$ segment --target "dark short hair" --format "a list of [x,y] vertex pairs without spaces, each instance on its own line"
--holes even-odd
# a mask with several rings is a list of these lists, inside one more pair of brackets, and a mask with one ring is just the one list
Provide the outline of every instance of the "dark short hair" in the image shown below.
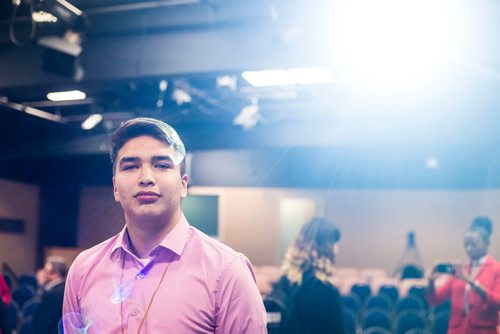
[[471,224],[469,231],[478,232],[486,242],[489,242],[490,236],[492,234],[493,230],[492,222],[490,218],[488,217],[483,216],[479,216],[474,219]]
[[171,126],[164,122],[153,118],[141,117],[126,121],[119,126],[111,136],[111,145],[110,156],[113,167],[113,174],[115,174],[116,163],[116,159],[119,151],[127,141],[140,136],[149,136],[154,138],[168,146],[175,149],[181,159],[180,166],[181,175],[185,175],[185,159],[186,151],[184,145],[176,131]]
[[63,278],[66,278],[68,270],[65,260],[61,257],[57,256],[52,256],[47,258],[46,262],[50,264],[52,268],[52,272],[56,273]]

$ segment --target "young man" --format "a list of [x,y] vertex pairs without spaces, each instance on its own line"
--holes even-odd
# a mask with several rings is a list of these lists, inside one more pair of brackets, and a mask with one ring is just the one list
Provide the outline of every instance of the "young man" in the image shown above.
[[252,266],[245,256],[210,238],[189,224],[181,210],[181,200],[187,196],[188,177],[185,173],[185,148],[175,130],[165,123],[151,118],[138,118],[127,121],[118,128],[112,138],[113,183],[115,200],[121,204],[125,217],[125,226],[120,233],[98,245],[81,253],[74,262],[68,275],[64,299],[63,320],[65,334],[80,333],[201,333],[266,333],[265,312],[261,298],[256,286]]

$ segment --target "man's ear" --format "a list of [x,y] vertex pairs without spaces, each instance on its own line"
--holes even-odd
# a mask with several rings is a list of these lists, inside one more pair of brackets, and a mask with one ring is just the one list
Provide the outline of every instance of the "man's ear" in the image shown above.
[[188,174],[184,174],[181,181],[182,183],[181,198],[186,198],[188,193],[188,185],[189,179]]
[[119,195],[116,185],[115,177],[114,175],[112,179],[113,183],[113,190],[114,198],[116,202],[119,202]]

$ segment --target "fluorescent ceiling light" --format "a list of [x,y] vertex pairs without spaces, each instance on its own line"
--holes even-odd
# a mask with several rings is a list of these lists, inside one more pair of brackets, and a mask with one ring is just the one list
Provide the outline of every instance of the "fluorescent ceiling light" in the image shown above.
[[91,114],[81,125],[82,129],[87,130],[89,130],[93,128],[102,121],[103,117],[103,115],[101,114],[95,113],[97,114]]
[[242,77],[253,86],[259,87],[274,86],[282,86],[300,84],[315,84],[332,82],[334,78],[333,75],[329,69],[321,67],[313,67],[309,68],[299,68],[283,70],[284,69],[274,70],[250,71],[246,71],[242,73]]
[[47,98],[52,101],[63,101],[78,100],[82,100],[86,98],[86,94],[84,92],[77,90],[71,90],[73,91],[52,92],[51,92],[47,94]]
[[41,23],[53,23],[58,21],[57,17],[50,13],[43,11],[37,11],[32,13],[32,18],[34,22]]

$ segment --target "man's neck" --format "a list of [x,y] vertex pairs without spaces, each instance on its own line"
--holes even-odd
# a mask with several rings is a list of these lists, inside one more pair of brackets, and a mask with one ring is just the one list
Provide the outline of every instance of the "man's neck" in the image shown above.
[[175,226],[181,217],[180,214],[178,219],[170,219],[167,225],[164,221],[160,223],[151,221],[127,221],[127,228],[131,250],[137,256],[142,259],[149,258],[151,253],[161,242]]

